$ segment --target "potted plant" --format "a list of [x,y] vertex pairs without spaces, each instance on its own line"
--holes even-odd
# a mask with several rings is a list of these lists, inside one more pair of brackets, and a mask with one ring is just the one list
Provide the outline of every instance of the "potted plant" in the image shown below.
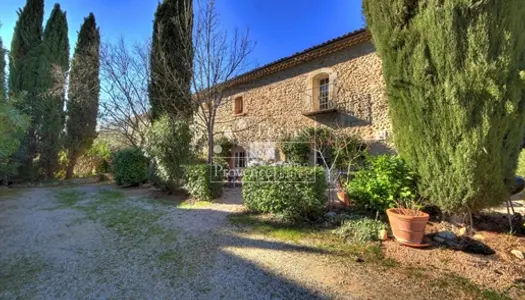
[[423,246],[422,242],[425,234],[425,228],[430,216],[426,213],[421,211],[416,201],[412,200],[405,201],[399,201],[396,208],[387,209],[387,214],[392,232],[397,241],[405,245],[414,247]]
[[340,201],[346,206],[348,206],[350,203],[350,199],[344,187],[345,187],[345,177],[340,175],[337,179],[336,182],[337,196],[339,200]]

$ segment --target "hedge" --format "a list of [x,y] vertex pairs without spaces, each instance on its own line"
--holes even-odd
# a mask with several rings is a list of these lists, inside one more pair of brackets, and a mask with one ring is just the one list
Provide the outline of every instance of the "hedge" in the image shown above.
[[256,166],[245,169],[242,179],[242,193],[245,205],[252,211],[271,213],[281,215],[287,219],[294,221],[310,220],[318,217],[323,214],[326,200],[326,191],[327,185],[324,170],[318,167],[272,166]]
[[184,175],[185,183],[184,187],[193,198],[204,201],[209,201],[217,198],[222,195],[222,177],[220,173],[215,172],[215,166],[206,164],[197,164],[193,165],[184,165]]
[[148,177],[148,161],[139,148],[127,148],[115,153],[113,160],[113,167],[114,179],[117,185],[138,185],[146,181]]

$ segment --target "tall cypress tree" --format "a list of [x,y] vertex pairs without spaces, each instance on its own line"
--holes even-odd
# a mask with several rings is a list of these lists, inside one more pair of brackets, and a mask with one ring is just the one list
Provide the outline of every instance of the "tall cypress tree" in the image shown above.
[[401,154],[418,171],[420,178],[419,184],[422,195],[449,212],[473,212],[488,206],[497,205],[507,200],[514,183],[514,173],[525,124],[525,34],[525,7],[522,0],[490,1],[455,0],[392,0],[388,1],[364,0],[364,11],[377,51],[382,59],[395,142]]
[[194,110],[189,101],[192,75],[193,51],[192,39],[193,21],[192,0],[165,0],[157,7],[154,24],[151,54],[151,83],[149,89],[149,94],[153,120],[166,113],[171,118],[183,117],[187,118],[192,116]]
[[43,53],[42,40],[42,28],[44,9],[44,0],[27,0],[26,4],[23,9],[19,10],[19,17],[15,26],[11,47],[9,66],[10,71],[9,76],[9,89],[10,97],[16,100],[16,107],[30,117],[30,124],[26,134],[16,158],[21,164],[19,171],[21,179],[32,179],[34,176],[33,159],[36,157],[38,145],[37,131],[40,120],[41,113],[40,102],[41,84],[39,80],[42,74],[43,61],[41,57]]
[[66,13],[62,11],[59,4],[55,4],[47,23],[44,31],[43,42],[45,49],[45,63],[47,63],[47,74],[42,78],[45,91],[43,95],[42,112],[42,122],[39,132],[40,144],[39,142],[40,162],[45,174],[48,179],[52,179],[58,167],[58,154],[61,145],[60,140],[60,135],[63,129],[65,118],[64,111],[65,89],[65,75],[69,68],[69,50],[68,27]]
[[96,129],[100,88],[99,72],[100,66],[100,34],[96,24],[95,16],[91,13],[84,21],[82,25],[79,33],[72,64],[70,76],[67,109],[66,135],[65,146],[68,152],[68,164],[66,172],[66,178],[71,178],[78,158],[85,150],[91,146],[96,136]]
[[6,80],[5,71],[6,65],[5,54],[5,50],[3,46],[3,42],[1,38],[0,39],[0,102],[1,102],[5,101],[6,97]]

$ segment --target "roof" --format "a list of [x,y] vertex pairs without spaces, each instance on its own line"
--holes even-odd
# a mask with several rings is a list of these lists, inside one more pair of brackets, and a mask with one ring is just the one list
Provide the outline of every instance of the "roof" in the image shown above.
[[246,83],[265,76],[290,68],[294,67],[298,65],[333,53],[370,40],[371,40],[371,34],[364,28],[363,28],[327,41],[323,43],[306,49],[302,51],[270,63],[238,76],[230,80],[227,85],[231,87],[240,84]]

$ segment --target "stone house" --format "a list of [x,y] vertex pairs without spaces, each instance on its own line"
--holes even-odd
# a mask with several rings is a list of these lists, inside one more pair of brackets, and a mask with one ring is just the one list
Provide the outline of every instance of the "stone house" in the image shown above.
[[[371,151],[376,153],[385,151],[387,147],[386,139],[391,129],[380,60],[371,41],[371,35],[364,28],[323,43],[266,65],[232,79],[228,84],[227,96],[217,111],[215,130],[216,136],[224,135],[236,144],[232,150],[231,166],[235,168],[245,167],[248,158],[258,158],[271,161],[281,161],[283,157],[276,144],[287,135],[292,135],[307,127],[325,126],[357,135],[371,146]],[[312,154],[312,162],[316,161],[315,154]]]

